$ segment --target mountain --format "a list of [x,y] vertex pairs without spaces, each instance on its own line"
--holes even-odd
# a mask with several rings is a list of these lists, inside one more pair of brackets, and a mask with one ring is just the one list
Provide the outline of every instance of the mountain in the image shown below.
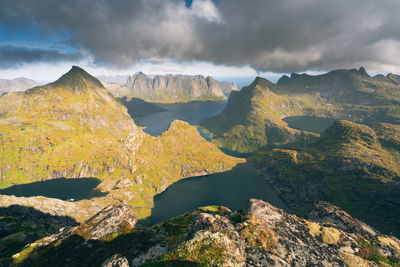
[[252,84],[243,88],[239,91],[233,91],[230,96],[227,105],[221,114],[219,114],[214,117],[201,120],[200,125],[211,132],[216,143],[221,146],[226,147],[232,150],[242,152],[250,152],[255,151],[269,144],[279,144],[291,142],[298,140],[312,140],[317,135],[289,128],[286,122],[280,120],[286,116],[303,114],[303,110],[308,109],[309,113],[331,115],[328,106],[321,100],[314,100],[311,106],[312,97],[304,96],[291,98],[285,95],[281,95],[277,93],[279,86],[274,84],[263,78],[257,77]]
[[361,105],[372,105],[376,106],[392,104],[397,106],[400,102],[400,80],[398,75],[390,74],[386,76],[380,75],[371,78],[362,66],[359,70],[354,69],[348,70],[341,69],[332,71],[325,74],[314,76],[303,74],[292,73],[290,77],[285,76],[278,80],[278,85],[285,86],[284,90],[289,93],[296,94],[302,93],[313,94],[318,94],[329,103],[333,104],[338,103],[342,104]]
[[201,125],[212,133],[216,143],[238,152],[253,152],[267,145],[278,145],[302,139],[308,139],[309,133],[299,132],[289,128],[282,119],[288,116],[304,115],[335,118],[370,124],[382,122],[394,124],[400,124],[400,76],[392,74],[386,76],[380,75],[371,78],[363,67],[358,70],[336,70],[322,75],[312,76],[305,74],[299,75],[294,73],[289,77],[285,75],[275,85],[264,78],[257,77],[252,84],[237,92],[232,92],[229,98],[225,110],[217,116],[200,121]]
[[9,92],[24,91],[30,88],[37,86],[41,85],[40,84],[33,80],[26,78],[22,77],[10,80],[6,79],[0,79],[0,95],[4,93]]
[[383,123],[371,127],[347,121],[337,121],[315,141],[307,144],[292,144],[260,152],[249,159],[255,167],[273,186],[286,203],[300,214],[307,212],[316,200],[325,200],[339,206],[354,216],[385,232],[400,236],[400,207],[396,204],[400,202],[400,126]]
[[400,262],[400,241],[392,236],[382,235],[376,230],[362,222],[353,218],[341,209],[326,202],[317,202],[307,220],[288,213],[260,200],[250,198],[248,211],[232,211],[222,206],[214,206],[202,207],[192,211],[150,227],[143,225],[134,216],[129,206],[122,202],[116,203],[107,207],[85,222],[79,225],[61,229],[59,233],[53,234],[27,246],[23,250],[12,257],[14,263],[20,266],[54,266],[58,265],[79,266],[289,266],[378,266],[397,266]]
[[103,206],[118,199],[125,200],[134,207],[139,218],[149,214],[153,204],[153,196],[161,192],[174,182],[182,178],[229,170],[243,160],[225,155],[214,145],[202,138],[195,127],[180,121],[173,121],[168,130],[157,138],[147,135],[137,126],[127,112],[126,107],[106,90],[102,83],[79,67],[73,67],[70,71],[54,82],[47,85],[33,88],[24,92],[7,94],[0,97],[0,138],[1,142],[0,153],[0,189],[13,185],[58,178],[76,178],[91,177],[99,179],[101,182],[96,189],[106,193],[106,196],[91,199]]
[[156,75],[153,79],[141,72],[137,72],[132,76],[130,76],[124,85],[110,85],[108,90],[118,97],[129,97],[127,98],[137,97],[152,102],[162,102],[166,103],[179,102],[185,102],[199,100],[203,101],[208,100],[215,100],[219,101],[227,99],[224,93],[228,95],[231,90],[237,90],[236,85],[225,82],[218,82],[209,76],[205,77],[200,75],[195,76],[179,75]]

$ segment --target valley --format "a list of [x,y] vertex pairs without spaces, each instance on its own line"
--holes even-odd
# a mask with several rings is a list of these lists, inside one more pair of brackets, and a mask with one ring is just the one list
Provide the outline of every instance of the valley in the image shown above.
[[[108,254],[121,248],[112,241],[156,234],[171,221],[182,220],[185,224],[177,227],[186,232],[198,219],[192,220],[197,216],[227,216],[229,230],[248,235],[240,223],[251,210],[247,200],[257,198],[281,209],[305,218],[312,218],[318,201],[329,201],[357,218],[372,226],[368,242],[377,246],[389,246],[391,258],[381,258],[387,262],[397,262],[396,242],[380,233],[399,235],[399,186],[400,167],[398,125],[388,123],[370,124],[370,119],[379,115],[353,117],[355,122],[336,119],[355,109],[350,103],[331,105],[332,99],[313,92],[294,93],[294,89],[281,88],[284,77],[276,85],[259,77],[250,85],[232,94],[227,101],[199,101],[183,103],[152,103],[136,98],[115,99],[98,80],[80,68],[74,67],[56,82],[21,93],[9,93],[0,98],[2,150],[0,226],[7,230],[6,238],[0,239],[0,244],[13,244],[13,248],[3,251],[2,263],[9,261],[11,256],[23,266],[47,258],[51,262],[48,252],[57,256],[70,246],[63,241],[80,242],[76,238],[107,240]],[[189,249],[182,238],[167,245],[155,258],[144,255],[130,259],[134,262],[177,260],[194,260],[190,255],[177,257],[175,250]],[[90,217],[122,208],[127,217],[125,224],[107,229],[109,222],[105,221],[101,229],[91,230]],[[364,256],[353,252],[346,254],[333,250],[329,261],[360,261]],[[319,235],[316,224],[325,222],[304,222],[311,236]],[[41,217],[48,226],[42,229],[33,222]],[[337,225],[328,225],[335,235],[343,230]],[[335,245],[344,241],[346,234],[338,234]],[[262,249],[270,253],[268,245],[259,240]],[[232,258],[223,256],[220,262],[232,262]],[[249,224],[257,229],[258,222],[250,219]],[[66,225],[77,227],[72,229],[56,230]],[[103,243],[93,245],[101,251],[105,248]],[[224,229],[213,226],[217,235]],[[274,239],[272,232],[262,233]],[[360,247],[364,241],[359,241],[353,246]],[[22,219],[29,209],[31,216]],[[20,254],[14,254],[30,243]],[[385,117],[384,121],[391,121],[394,117]],[[102,234],[98,237],[92,236],[94,232]],[[159,243],[165,237],[158,236]],[[194,259],[200,263],[206,259]],[[177,233],[169,238],[178,238]]]

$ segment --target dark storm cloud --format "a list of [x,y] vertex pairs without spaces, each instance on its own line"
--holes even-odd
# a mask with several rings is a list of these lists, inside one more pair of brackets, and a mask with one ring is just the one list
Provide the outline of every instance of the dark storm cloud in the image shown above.
[[26,63],[49,62],[74,61],[81,59],[82,55],[79,53],[65,53],[55,50],[49,50],[33,48],[29,48],[19,47],[7,45],[8,46],[0,46],[0,68],[14,68]]
[[70,33],[69,45],[87,50],[98,64],[108,64],[121,67],[125,67],[142,60],[155,62],[165,59],[174,59],[179,61],[204,60],[218,64],[235,65],[250,65],[257,69],[282,72],[299,71],[310,69],[330,69],[340,67],[350,67],[363,65],[372,68],[388,68],[400,65],[400,20],[398,14],[400,7],[400,0],[338,0],[334,1],[322,0],[254,0],[250,1],[234,0],[222,0],[215,2],[208,0],[194,0],[188,9],[184,0],[128,0],[100,1],[72,0],[68,1],[54,0],[31,1],[27,0],[1,0],[0,5],[0,23],[6,26],[21,20],[37,25],[44,32],[50,34],[60,31],[65,31]]

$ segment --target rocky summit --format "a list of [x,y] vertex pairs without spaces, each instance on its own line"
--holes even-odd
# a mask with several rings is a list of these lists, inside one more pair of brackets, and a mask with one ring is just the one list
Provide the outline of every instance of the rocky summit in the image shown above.
[[227,95],[232,91],[237,90],[235,83],[220,82],[215,80],[210,76],[205,77],[200,75],[193,76],[185,75],[156,75],[153,79],[142,72],[138,72],[131,76],[127,79],[126,84],[121,85],[111,84],[107,84],[107,88],[117,97],[125,97],[129,98],[136,97],[152,102],[162,102],[166,103],[179,102],[214,100],[220,101],[225,100]]
[[150,227],[142,225],[132,216],[128,206],[121,203],[108,207],[81,225],[67,229],[28,246],[21,252],[13,256],[13,261],[21,266],[56,265],[81,266],[290,266],[397,266],[400,262],[400,242],[396,237],[383,235],[371,227],[353,218],[341,209],[326,202],[316,203],[308,220],[287,213],[261,200],[250,199],[248,211],[230,211],[227,207],[217,206],[203,207]]

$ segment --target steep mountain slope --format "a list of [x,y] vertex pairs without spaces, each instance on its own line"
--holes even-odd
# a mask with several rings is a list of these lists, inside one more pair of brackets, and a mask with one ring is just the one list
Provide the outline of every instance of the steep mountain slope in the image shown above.
[[229,94],[230,91],[237,90],[236,85],[223,82],[219,82],[210,77],[204,77],[200,75],[195,76],[179,75],[158,75],[153,78],[151,78],[140,71],[129,77],[125,85],[110,84],[109,89],[116,97],[129,97],[127,98],[137,97],[146,100],[146,101],[170,103],[175,102],[185,102],[197,100],[223,100],[227,98],[224,94]]
[[268,144],[284,144],[298,139],[299,133],[288,128],[286,123],[281,119],[287,116],[300,115],[328,117],[342,119],[371,124],[382,122],[400,124],[400,80],[397,75],[391,74],[386,76],[380,75],[371,78],[362,67],[360,70],[338,70],[316,76],[292,74],[291,77],[283,76],[275,85],[262,78],[257,77],[253,83],[239,92],[232,93],[225,109],[220,115],[200,121],[201,125],[213,133],[216,143],[232,150],[236,150],[240,152],[252,152]]
[[[200,136],[195,127],[178,121],[172,123],[170,129],[159,138],[148,136],[135,124],[124,106],[111,95],[97,79],[78,67],[73,67],[70,71],[55,82],[44,86],[34,88],[22,93],[10,93],[0,97],[0,187],[4,188],[10,185],[63,177],[68,178],[93,177],[100,179],[102,183],[96,188],[109,193],[106,199],[111,200],[115,198],[124,199],[137,208],[136,212],[142,216],[149,213],[153,203],[153,196],[163,190],[173,182],[185,177],[197,175],[201,173],[211,173],[230,169],[242,160],[227,156]],[[152,166],[156,166],[160,171],[152,171]],[[100,199],[93,199],[102,203],[108,202]]]
[[10,80],[6,79],[0,79],[0,96],[4,93],[9,92],[24,91],[30,88],[37,86],[39,86],[39,83],[33,80],[26,78],[22,77]]
[[265,79],[257,77],[252,84],[244,88],[240,91],[231,93],[226,107],[222,113],[214,117],[206,119],[200,121],[201,126],[211,131],[217,144],[239,152],[251,152],[259,149],[268,144],[278,144],[292,142],[298,140],[306,140],[313,139],[316,135],[300,131],[287,127],[287,123],[280,119],[286,116],[306,114],[324,114],[327,116],[331,115],[330,107],[321,99],[310,97],[305,95],[297,97],[292,97],[278,94],[279,87]]
[[400,235],[400,209],[398,203],[400,203],[400,125],[380,124],[371,127],[347,121],[337,121],[325,131],[317,141],[306,145],[289,145],[285,147],[266,150],[255,155],[250,160],[261,173],[275,188],[278,193],[289,205],[297,210],[300,214],[304,214],[316,200],[327,200],[339,206],[354,216],[361,219],[383,231]]
[[129,266],[196,266],[373,266],[377,263],[383,266],[397,266],[400,262],[400,241],[394,237],[381,235],[378,231],[353,218],[338,208],[326,202],[317,203],[308,220],[289,214],[263,201],[250,199],[248,212],[238,211],[233,212],[222,206],[203,207],[151,227],[142,226],[134,217],[128,206],[123,203],[117,203],[108,207],[83,224],[62,231],[28,246],[21,252],[13,256],[14,262],[23,266],[52,265],[85,266],[114,266],[113,263],[122,262]]

